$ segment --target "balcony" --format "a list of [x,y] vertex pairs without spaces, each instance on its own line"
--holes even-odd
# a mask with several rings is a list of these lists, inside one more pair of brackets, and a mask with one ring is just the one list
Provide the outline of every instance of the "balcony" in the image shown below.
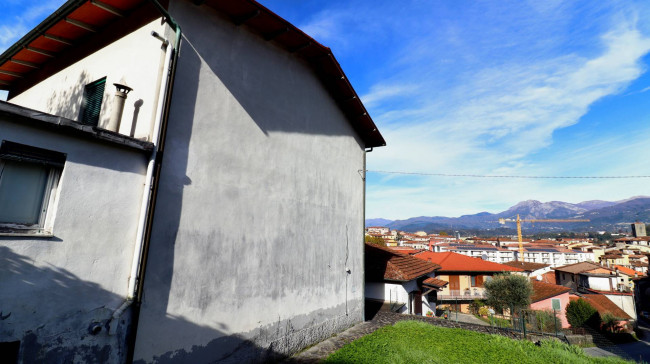
[[486,297],[485,290],[482,288],[470,288],[472,289],[458,290],[453,290],[440,292],[437,296],[439,301],[464,300],[485,299]]

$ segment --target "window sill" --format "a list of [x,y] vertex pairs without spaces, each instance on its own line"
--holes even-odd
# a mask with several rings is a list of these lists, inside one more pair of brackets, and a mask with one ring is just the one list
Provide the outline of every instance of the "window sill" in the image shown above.
[[0,237],[22,237],[45,238],[50,238],[54,237],[53,233],[49,231],[46,231],[38,229],[34,229],[32,230],[28,229],[22,230],[12,229],[0,228]]

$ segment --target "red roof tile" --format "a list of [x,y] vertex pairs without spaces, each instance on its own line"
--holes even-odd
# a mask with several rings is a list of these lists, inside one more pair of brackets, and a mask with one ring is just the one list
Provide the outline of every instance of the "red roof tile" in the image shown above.
[[366,243],[365,246],[365,269],[366,279],[370,281],[381,281],[385,280],[398,281],[409,281],[426,275],[440,268],[440,265],[420,260],[408,255],[397,252],[387,248]]
[[531,302],[536,302],[540,301],[563,294],[570,291],[571,289],[567,287],[541,282],[533,279],[531,281],[533,288],[533,294],[531,297]]
[[619,272],[629,276],[632,277],[633,277],[636,275],[642,275],[640,274],[634,270],[623,266],[617,265],[612,266],[616,269],[617,268]]
[[530,262],[514,261],[509,261],[511,262],[501,263],[503,264],[512,267],[514,267],[522,269],[525,271],[531,272],[540,269],[544,268],[549,267],[549,264],[539,263]]
[[[606,313],[610,313],[618,318],[628,320],[632,318],[603,294],[582,294],[582,298],[584,299],[598,311],[601,316]],[[579,299],[578,297],[573,296],[569,298],[572,301]]]
[[439,288],[441,288],[447,285],[448,285],[449,282],[440,279],[434,278],[428,278],[423,281],[423,284],[434,287]]
[[515,268],[501,264],[483,260],[479,258],[475,258],[452,252],[435,253],[429,251],[425,251],[414,255],[414,257],[438,264],[442,267],[439,272],[485,272],[519,271],[523,271],[521,268]]

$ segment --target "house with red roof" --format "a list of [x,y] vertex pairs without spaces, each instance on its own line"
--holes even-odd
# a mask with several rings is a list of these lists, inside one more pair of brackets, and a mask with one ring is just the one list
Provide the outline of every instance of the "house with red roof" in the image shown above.
[[439,265],[441,267],[436,273],[438,278],[450,283],[437,295],[438,303],[448,305],[461,312],[468,312],[469,304],[475,299],[486,299],[483,283],[494,275],[503,272],[510,272],[520,274],[524,273],[523,269],[483,260],[479,258],[475,258],[452,252],[446,252],[438,253],[425,251],[414,255],[416,258]]
[[562,328],[566,328],[570,327],[566,317],[566,307],[570,301],[570,288],[553,284],[543,282],[536,279],[532,279],[533,294],[531,297],[530,309],[537,310],[553,311],[559,320]]
[[440,265],[413,257],[390,248],[365,243],[365,280],[366,318],[371,318],[379,310],[387,310],[406,314],[425,315],[429,312],[435,313],[436,309],[437,293],[449,283],[437,277],[436,271],[440,269]]
[[619,327],[623,327],[630,322],[635,320],[636,316],[634,317],[630,316],[629,313],[619,307],[612,298],[601,294],[580,294],[578,295],[571,295],[570,300],[571,302],[576,301],[579,299],[583,299],[589,303],[593,307],[597,310],[601,318],[606,314],[610,314],[617,318]]

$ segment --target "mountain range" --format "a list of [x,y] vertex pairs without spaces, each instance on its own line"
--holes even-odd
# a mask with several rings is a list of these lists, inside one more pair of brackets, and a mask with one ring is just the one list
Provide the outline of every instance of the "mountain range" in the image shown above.
[[435,232],[442,230],[458,230],[467,229],[492,230],[504,227],[515,227],[514,223],[499,224],[499,218],[516,218],[517,214],[523,219],[589,219],[589,222],[551,223],[524,223],[524,227],[528,232],[551,231],[572,231],[576,232],[593,231],[604,231],[615,232],[622,228],[627,229],[630,223],[637,221],[650,223],[650,196],[636,196],[628,199],[617,201],[610,201],[594,200],[581,202],[576,204],[559,201],[543,202],[535,200],[521,201],[507,210],[496,214],[485,212],[457,217],[449,217],[437,216],[431,217],[421,216],[403,220],[371,219],[366,219],[366,226],[384,226],[394,229],[410,232],[420,231]]

